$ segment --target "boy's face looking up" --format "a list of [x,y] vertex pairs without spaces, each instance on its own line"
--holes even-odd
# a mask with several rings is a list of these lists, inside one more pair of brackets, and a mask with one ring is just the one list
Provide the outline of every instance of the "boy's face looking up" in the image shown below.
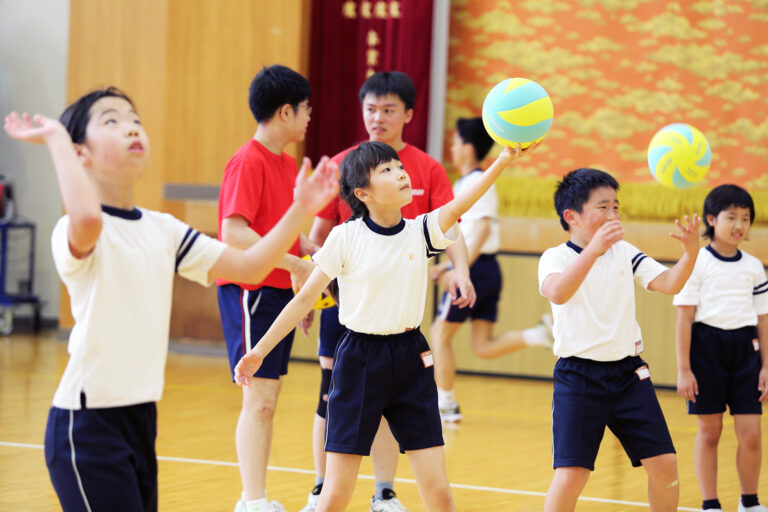
[[606,186],[592,189],[587,202],[583,204],[581,213],[573,210],[566,210],[565,218],[569,225],[572,236],[579,246],[583,247],[589,242],[600,227],[606,222],[616,220],[621,220],[616,190],[611,187]]
[[751,226],[751,216],[750,209],[745,207],[732,206],[728,208],[720,211],[717,216],[707,215],[706,222],[714,228],[714,242],[727,245],[735,248],[741,242],[748,237]]
[[397,150],[402,149],[396,146],[401,144],[402,134],[405,124],[411,121],[413,114],[413,109],[406,110],[404,102],[396,94],[388,94],[384,96],[375,96],[368,93],[362,102],[363,116],[365,127],[371,141],[380,141],[388,144]]
[[108,96],[97,100],[90,109],[90,118],[87,125],[84,144],[78,144],[78,152],[85,166],[98,174],[98,180],[110,183],[131,184],[141,175],[148,162],[150,148],[149,139],[137,113],[129,102],[120,97]]

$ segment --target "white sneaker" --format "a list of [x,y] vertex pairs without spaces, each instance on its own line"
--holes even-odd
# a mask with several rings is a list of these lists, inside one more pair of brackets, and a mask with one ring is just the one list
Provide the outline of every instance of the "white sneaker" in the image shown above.
[[545,348],[552,348],[554,341],[552,332],[553,324],[553,318],[551,314],[543,314],[539,323],[535,327],[525,330],[524,338],[529,346],[539,346]]
[[439,409],[441,420],[442,422],[451,423],[455,423],[460,421],[463,417],[460,411],[458,403],[453,402],[453,404],[445,405],[439,405]]
[[409,512],[402,504],[396,496],[396,493],[390,489],[384,489],[382,494],[385,499],[372,499],[370,507],[370,512]]
[[[277,501],[273,501],[269,503],[269,506],[262,512],[286,512],[284,506]],[[243,492],[240,500],[235,504],[234,512],[248,512],[247,503]]]
[[738,512],[768,512],[768,508],[767,507],[763,505],[759,505],[748,507],[743,506],[743,505],[740,501],[738,507]]
[[315,512],[316,508],[319,501],[321,485],[317,485],[309,494],[307,504],[298,512]]

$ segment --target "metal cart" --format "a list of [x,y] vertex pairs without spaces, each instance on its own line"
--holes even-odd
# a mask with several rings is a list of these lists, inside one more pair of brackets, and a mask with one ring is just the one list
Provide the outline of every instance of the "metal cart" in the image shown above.
[[[13,330],[13,317],[14,309],[21,304],[30,304],[33,309],[33,330],[38,331],[40,327],[42,303],[38,297],[32,293],[34,282],[35,238],[36,227],[34,223],[17,218],[9,220],[0,220],[0,334],[9,335]],[[7,291],[8,282],[9,244],[9,235],[10,231],[27,231],[29,244],[27,272],[20,281],[19,291],[13,294]]]

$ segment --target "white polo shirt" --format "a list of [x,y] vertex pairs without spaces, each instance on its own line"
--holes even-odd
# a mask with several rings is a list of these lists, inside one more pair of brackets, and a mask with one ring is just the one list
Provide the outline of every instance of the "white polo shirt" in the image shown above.
[[69,360],[53,400],[53,406],[65,409],[80,409],[80,393],[85,392],[88,408],[100,408],[131,405],[159,400],[162,395],[168,340],[174,273],[207,286],[209,271],[227,246],[223,243],[199,233],[171,215],[144,209],[124,210],[102,206],[102,229],[92,254],[79,260],[70,253],[67,233],[70,217],[63,216],[54,227],[51,240],[55,266],[70,295],[72,312],[75,322],[69,338]]
[[[498,197],[495,186],[493,184],[488,191],[465,213],[461,217],[460,230],[466,243],[469,247],[477,235],[477,225],[481,220],[486,218],[490,219],[490,232],[485,242],[481,248],[481,254],[495,254],[499,251],[500,243],[498,216]],[[456,181],[453,186],[454,196],[457,196],[482,176],[482,169],[476,169]]]
[[397,226],[386,228],[377,225],[367,217],[346,222],[333,228],[321,249],[313,255],[313,260],[328,277],[338,279],[339,291],[339,322],[350,330],[371,334],[392,334],[418,327],[422,322],[426,298],[428,260],[458,239],[459,231],[455,224],[445,234],[440,230],[436,210],[428,214],[419,216],[414,219],[403,219]]
[[[639,281],[646,289],[651,281],[667,269],[626,241],[618,241],[596,260],[576,292],[564,305],[552,305],[554,325],[554,355],[561,357],[575,356],[598,361],[614,361],[642,353],[643,347],[640,328],[636,320],[634,280]],[[576,258],[582,250],[571,241],[544,251],[539,263],[538,273],[540,294],[543,282],[549,274],[562,273]]]
[[673,304],[677,306],[696,306],[695,321],[726,330],[736,329],[741,327],[757,325],[757,315],[768,314],[768,283],[762,263],[752,255],[740,250],[732,257],[725,257],[719,254],[710,246],[701,248],[691,276],[679,294],[675,295]]

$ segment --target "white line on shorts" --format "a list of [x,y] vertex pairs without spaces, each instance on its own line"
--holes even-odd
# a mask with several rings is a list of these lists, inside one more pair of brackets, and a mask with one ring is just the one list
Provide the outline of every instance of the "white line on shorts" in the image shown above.
[[[451,483],[452,488],[459,489],[490,492],[508,494],[545,497],[547,493],[541,492],[529,491],[463,484]],[[238,467],[237,462],[217,461],[213,460],[163,456],[157,456],[157,460],[164,461],[232,467]],[[580,496],[578,500],[585,501],[649,508],[649,503]],[[268,470],[273,471],[315,475],[315,470],[273,466],[268,466]],[[0,441],[0,446],[43,450],[43,445],[7,442]],[[401,483],[415,484],[417,482],[412,479],[396,478],[396,482]],[[700,508],[680,507],[677,510],[697,512]],[[357,479],[374,480],[373,476],[360,474]]]

